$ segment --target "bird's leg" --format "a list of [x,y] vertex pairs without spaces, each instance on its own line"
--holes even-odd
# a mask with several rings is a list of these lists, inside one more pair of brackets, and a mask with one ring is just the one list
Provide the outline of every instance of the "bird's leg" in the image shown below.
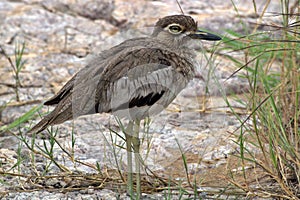
[[133,126],[133,122],[131,121],[129,121],[128,125],[125,131],[126,146],[127,154],[127,166],[128,170],[127,177],[127,191],[130,196],[133,197],[133,181],[132,164],[132,144],[131,146],[132,142]]
[[135,120],[133,137],[132,140],[133,148],[135,157],[136,173],[136,192],[137,194],[136,199],[140,199],[141,191],[141,184],[140,167],[140,141],[139,136],[140,124],[140,120]]

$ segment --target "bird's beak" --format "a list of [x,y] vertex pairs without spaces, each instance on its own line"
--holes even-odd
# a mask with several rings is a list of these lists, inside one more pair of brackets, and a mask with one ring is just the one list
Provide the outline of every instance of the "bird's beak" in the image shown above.
[[222,38],[216,35],[206,32],[198,30],[196,32],[189,34],[190,37],[194,39],[208,40],[213,41],[221,40]]

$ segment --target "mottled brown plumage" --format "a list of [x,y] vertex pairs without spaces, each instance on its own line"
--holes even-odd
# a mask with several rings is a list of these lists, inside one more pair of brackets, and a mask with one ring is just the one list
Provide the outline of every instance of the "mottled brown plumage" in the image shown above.
[[197,24],[190,16],[180,15],[175,15],[162,18],[156,23],[155,28],[151,37],[137,38],[127,40],[120,44],[95,56],[90,62],[66,83],[56,95],[43,104],[56,106],[54,110],[29,131],[37,133],[42,131],[50,125],[59,124],[71,119],[84,115],[104,112],[113,114],[122,118],[127,118],[131,120],[139,120],[157,114],[170,104],[176,96],[187,84],[194,76],[195,55],[193,50],[189,48],[189,43],[195,39],[214,40],[219,40],[219,37],[208,33],[197,31]]

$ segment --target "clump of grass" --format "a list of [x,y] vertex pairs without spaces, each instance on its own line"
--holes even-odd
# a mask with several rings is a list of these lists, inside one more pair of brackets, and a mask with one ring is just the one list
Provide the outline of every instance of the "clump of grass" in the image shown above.
[[25,42],[21,43],[16,43],[14,53],[14,61],[10,58],[3,48],[0,45],[0,54],[1,54],[6,57],[9,62],[14,74],[15,83],[14,85],[14,89],[16,97],[16,101],[20,101],[19,92],[19,88],[21,87],[20,74],[20,73],[25,65],[26,61],[26,60],[23,59],[23,56],[25,48]]
[[20,73],[24,66],[26,62],[27,61],[23,59],[23,56],[25,48],[25,42],[24,42],[21,44],[17,43],[16,46],[14,56],[15,54],[15,64],[13,65],[11,65],[13,69],[14,73],[15,83],[15,88],[16,100],[19,101],[20,101],[19,93],[19,89],[21,86],[20,77]]
[[[299,186],[300,182],[300,122],[299,118],[300,112],[300,76],[299,72],[300,50],[300,25],[299,14],[291,13],[289,1],[281,1],[282,13],[277,15],[283,16],[281,24],[263,25],[268,27],[272,30],[265,32],[254,30],[254,32],[246,36],[230,31],[230,36],[236,39],[224,38],[225,48],[238,52],[243,53],[243,60],[236,59],[232,56],[228,56],[239,68],[233,75],[240,71],[245,72],[243,76],[249,81],[249,92],[247,95],[248,103],[247,105],[251,113],[246,120],[241,123],[239,139],[237,143],[240,147],[240,162],[243,168],[244,184],[232,179],[233,185],[234,184],[253,196],[264,196],[268,195],[271,197],[293,199],[298,199],[300,196]],[[249,163],[258,168],[262,171],[256,179],[259,185],[254,188],[249,183],[249,178],[244,167]],[[266,187],[266,183],[270,184],[273,183],[273,187]],[[263,177],[267,179],[267,182],[261,182]],[[255,148],[250,149],[248,144]],[[293,10],[299,13],[299,5],[297,11]]]

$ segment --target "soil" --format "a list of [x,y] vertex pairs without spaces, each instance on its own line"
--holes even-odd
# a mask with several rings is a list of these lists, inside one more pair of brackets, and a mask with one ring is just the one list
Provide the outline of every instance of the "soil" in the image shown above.
[[[14,60],[14,52],[16,45],[25,42],[25,51],[23,57],[25,64],[20,73],[21,86],[19,90],[20,101],[16,101],[15,86],[15,79],[12,67],[5,56],[0,56],[0,126],[9,124],[56,93],[88,60],[90,54],[96,54],[127,39],[151,33],[151,29],[158,18],[168,15],[181,13],[175,0],[160,0],[154,1],[138,0],[99,0],[95,1],[49,0],[31,0],[13,1],[1,0],[0,5],[0,44],[10,58]],[[208,199],[219,195],[218,190],[231,184],[227,174],[237,172],[236,180],[243,182],[244,177],[238,175],[241,170],[235,156],[239,154],[239,147],[236,142],[238,137],[240,122],[232,113],[224,100],[225,94],[242,119],[247,116],[246,101],[246,94],[248,90],[248,81],[237,75],[226,80],[237,68],[235,64],[221,55],[222,43],[204,42],[202,50],[198,50],[201,67],[197,72],[197,76],[166,110],[152,119],[149,130],[140,134],[144,139],[141,153],[149,169],[143,172],[143,199],[165,199],[167,189],[171,180],[193,191],[188,182],[196,184],[201,198]],[[54,145],[54,160],[66,168],[61,169],[43,156],[32,152],[15,135],[24,135],[31,126],[39,121],[40,117],[36,114],[34,118],[14,129],[0,134],[0,171],[3,176],[0,179],[0,193],[4,199],[128,199],[124,190],[125,186],[116,169],[121,169],[123,176],[126,176],[126,151],[119,146],[124,146],[124,141],[109,130],[112,129],[120,134],[119,126],[114,117],[108,114],[100,114],[82,117],[54,127],[58,132],[56,139],[61,146]],[[251,1],[199,1],[187,0],[180,2],[183,11],[198,21],[199,27],[223,35],[228,35],[227,29],[246,35],[255,25],[258,19]],[[46,133],[35,139],[36,145],[43,149],[51,141]],[[259,169],[247,163],[245,167],[247,176],[251,177],[251,173],[261,173]],[[280,12],[278,4],[273,2],[266,12]],[[261,0],[257,6],[258,14],[262,12],[265,3]],[[43,115],[51,109],[44,106],[39,113]],[[14,166],[20,157],[24,158],[20,162],[19,168]],[[207,60],[211,56],[210,49],[217,49],[211,59]],[[186,169],[181,154],[184,153],[187,164]],[[172,199],[179,199],[180,195],[173,194]],[[38,176],[47,171],[45,179]],[[26,136],[29,143],[33,137]],[[97,170],[96,163],[98,163],[101,173]],[[235,2],[238,13],[231,2]],[[233,199],[241,191],[237,190]],[[72,144],[73,135],[76,143]],[[149,168],[156,174],[150,173]],[[119,160],[119,167],[115,164]],[[247,184],[253,180],[249,178]]]

